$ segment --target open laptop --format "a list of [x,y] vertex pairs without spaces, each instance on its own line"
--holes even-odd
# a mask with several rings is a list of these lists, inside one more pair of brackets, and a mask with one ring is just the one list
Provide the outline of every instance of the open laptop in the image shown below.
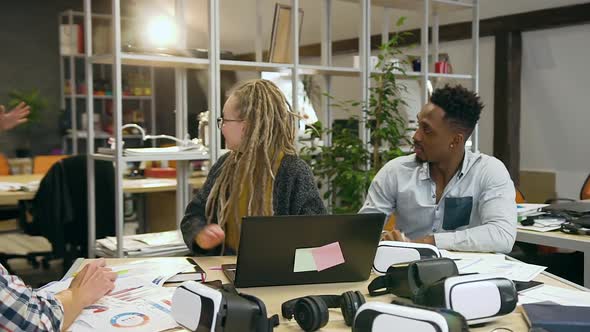
[[[236,287],[248,287],[361,281],[368,279],[385,219],[385,214],[358,214],[352,215],[273,216],[269,217],[245,217],[242,222],[237,264],[223,265],[223,271]],[[318,271],[294,272],[296,250],[301,249],[322,247],[328,245],[333,248],[336,241],[340,247],[344,263]]]

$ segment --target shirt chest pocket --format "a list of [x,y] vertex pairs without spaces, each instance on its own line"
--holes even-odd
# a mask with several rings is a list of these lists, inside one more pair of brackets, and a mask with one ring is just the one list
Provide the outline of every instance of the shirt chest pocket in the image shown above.
[[458,228],[469,224],[473,201],[473,197],[446,197],[445,200],[445,206],[443,224],[443,229],[448,231],[457,229]]

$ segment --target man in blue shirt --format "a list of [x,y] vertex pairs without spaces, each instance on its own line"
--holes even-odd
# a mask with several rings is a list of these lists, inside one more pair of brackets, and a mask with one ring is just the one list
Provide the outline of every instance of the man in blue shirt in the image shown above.
[[365,202],[359,213],[381,212],[387,215],[396,214],[396,229],[387,237],[394,240],[433,244],[442,249],[470,251],[510,252],[515,240],[517,222],[514,185],[505,166],[497,158],[465,149],[466,141],[473,131],[479,118],[483,105],[476,94],[460,86],[448,86],[435,90],[429,103],[424,106],[418,116],[418,128],[413,138],[415,150],[413,154],[391,160],[378,172],[371,185]]

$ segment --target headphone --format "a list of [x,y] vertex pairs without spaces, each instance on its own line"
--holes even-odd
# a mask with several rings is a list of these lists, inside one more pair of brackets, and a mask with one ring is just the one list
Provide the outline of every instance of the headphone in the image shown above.
[[282,316],[290,320],[294,317],[299,326],[304,330],[309,332],[318,330],[327,324],[329,317],[328,308],[340,308],[347,326],[352,326],[356,312],[361,305],[365,303],[365,297],[358,291],[348,291],[340,295],[325,295],[309,296],[293,299],[283,303],[281,307]]

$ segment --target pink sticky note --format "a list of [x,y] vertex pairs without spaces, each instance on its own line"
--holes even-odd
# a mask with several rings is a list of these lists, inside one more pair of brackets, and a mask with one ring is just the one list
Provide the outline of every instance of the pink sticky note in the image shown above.
[[345,262],[340,246],[338,242],[335,242],[330,244],[320,247],[312,249],[312,254],[318,271],[322,271],[331,267],[336,266]]

